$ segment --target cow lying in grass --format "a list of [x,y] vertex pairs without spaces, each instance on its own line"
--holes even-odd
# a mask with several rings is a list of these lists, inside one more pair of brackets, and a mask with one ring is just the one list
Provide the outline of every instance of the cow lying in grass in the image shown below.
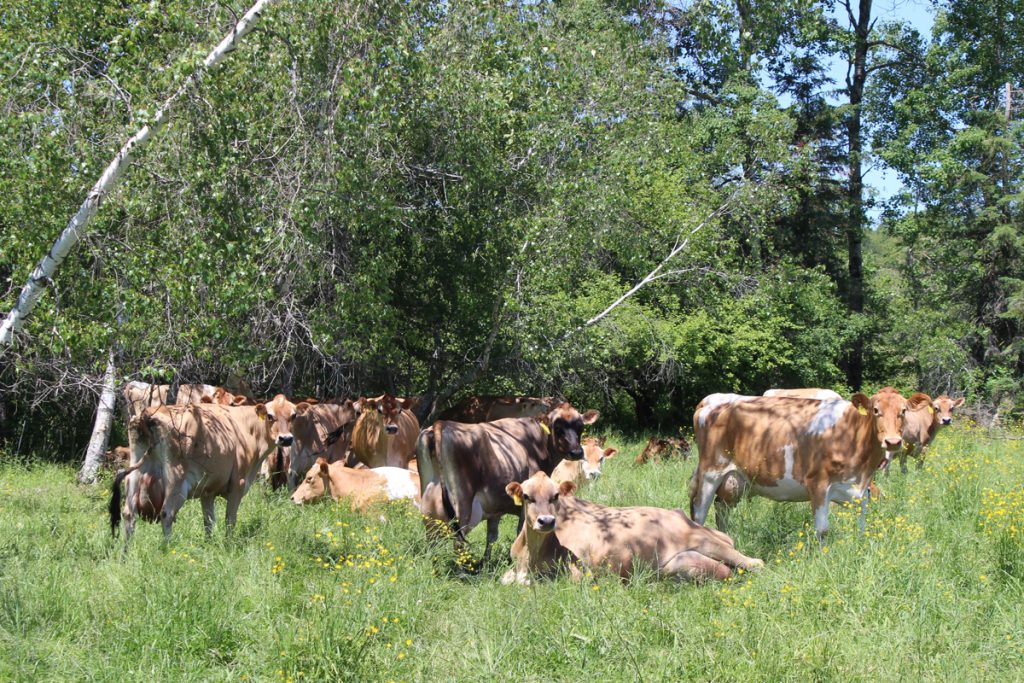
[[290,498],[297,504],[309,503],[329,495],[336,501],[343,498],[351,500],[352,510],[363,512],[374,503],[389,500],[408,499],[418,506],[420,495],[420,483],[418,474],[406,469],[391,467],[356,469],[347,466],[341,461],[330,463],[321,456],[309,470]]
[[565,565],[574,579],[580,576],[578,564],[593,570],[607,570],[624,578],[631,576],[639,567],[648,566],[660,577],[675,577],[698,580],[728,578],[733,567],[755,570],[765,566],[761,560],[745,556],[735,550],[732,540],[724,533],[698,526],[681,511],[650,507],[608,507],[575,498],[576,485],[568,481],[557,485],[542,471],[523,482],[510,482],[505,491],[523,506],[524,524],[512,547],[513,568],[504,575],[501,582],[529,584],[531,575],[550,576]]

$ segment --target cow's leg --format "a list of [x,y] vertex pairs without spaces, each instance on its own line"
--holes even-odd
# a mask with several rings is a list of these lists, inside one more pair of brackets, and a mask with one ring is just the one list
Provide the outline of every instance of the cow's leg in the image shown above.
[[215,497],[211,495],[204,495],[201,499],[203,513],[204,527],[205,532],[208,537],[211,535],[214,527],[215,519]]
[[924,460],[924,448],[922,447],[916,452],[916,470],[919,471],[923,468]]
[[236,523],[238,509],[245,490],[237,487],[229,491],[226,497],[225,524],[225,532],[227,536],[232,533]]
[[910,444],[907,444],[899,451],[900,467],[901,474],[907,475],[908,471],[906,463],[908,455],[912,447]]
[[139,483],[141,479],[141,473],[137,470],[128,475],[126,486],[126,498],[122,510],[122,520],[125,531],[125,546],[127,547],[134,533],[135,525],[138,514],[138,505]]
[[698,466],[691,484],[691,514],[693,521],[700,525],[704,525],[706,517],[724,474],[716,471],[704,471]]
[[694,550],[687,550],[677,554],[658,569],[660,575],[667,576],[676,576],[698,581],[709,579],[716,579],[723,580],[731,576],[731,570],[725,565]]
[[764,562],[760,559],[749,557],[739,552],[735,548],[715,537],[708,535],[708,537],[700,542],[695,549],[700,553],[716,561],[724,563],[732,567],[738,567],[748,570],[757,570],[764,567]]
[[814,516],[816,534],[820,544],[824,545],[829,527],[829,488],[827,484],[825,485],[812,485],[810,488],[811,503]]
[[170,540],[173,523],[176,519],[177,513],[183,505],[187,498],[189,487],[188,479],[183,477],[179,480],[169,480],[167,483],[167,490],[168,494],[165,500],[161,514],[165,543]]
[[485,551],[483,559],[483,564],[486,565],[489,563],[492,544],[498,539],[500,526],[500,516],[496,516],[487,518],[487,533]]
[[866,514],[871,495],[870,482],[868,487],[867,487],[861,500],[861,511],[858,520],[858,526],[861,534],[865,533],[866,523]]

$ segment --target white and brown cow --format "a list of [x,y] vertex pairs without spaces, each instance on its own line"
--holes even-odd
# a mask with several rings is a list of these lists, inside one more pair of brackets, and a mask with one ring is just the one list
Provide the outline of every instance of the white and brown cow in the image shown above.
[[710,578],[725,579],[731,575],[733,566],[755,571],[765,565],[761,560],[746,556],[736,550],[732,539],[724,533],[702,527],[688,518],[683,511],[651,507],[608,507],[581,500],[574,496],[576,486],[571,482],[556,483],[540,471],[524,482],[510,482],[506,488],[507,494],[523,505],[524,524],[510,551],[515,566],[502,577],[502,583],[530,583],[530,575],[549,576],[564,565],[576,579],[581,575],[577,563],[595,571],[608,571],[626,579],[641,567],[650,567],[659,577],[677,577],[698,580]]
[[600,415],[596,410],[589,410],[582,414],[569,403],[562,403],[545,415],[531,418],[509,418],[476,424],[439,421],[421,432],[416,446],[424,500],[436,494],[433,487],[442,487],[453,511],[457,543],[464,542],[466,534],[482,520],[487,520],[487,542],[483,560],[488,561],[492,543],[497,539],[501,515],[519,515],[519,509],[504,489],[508,482],[524,480],[541,470],[549,475],[563,459],[578,460],[584,458],[584,450],[580,440],[584,427],[594,423]]
[[704,398],[694,413],[694,426],[700,459],[690,483],[691,514],[695,522],[703,524],[713,500],[719,529],[726,531],[728,511],[745,492],[779,501],[811,501],[818,538],[823,541],[828,529],[829,503],[862,499],[861,528],[870,494],[868,488],[877,469],[890,461],[894,452],[901,448],[907,400],[889,386],[870,398],[858,392],[849,400],[814,400],[798,398],[754,397],[717,393]]
[[408,463],[414,456],[416,439],[419,432],[419,423],[415,416],[406,406],[411,404],[410,399],[401,399],[387,393],[377,398],[361,398],[354,406],[358,416],[352,432],[351,447],[357,459],[370,468],[389,466],[408,469]]
[[[122,518],[125,524],[126,543],[130,540],[137,516],[152,519],[158,515],[162,522],[165,539],[169,539],[177,513],[188,498],[199,498],[202,502],[205,530],[210,534],[214,521],[214,502],[216,497],[224,497],[227,502],[225,521],[228,531],[234,526],[240,501],[256,478],[263,459],[276,447],[290,441],[292,436],[280,432],[280,416],[290,414],[296,408],[282,394],[269,403],[255,406],[231,407],[206,404],[148,407],[128,423],[132,463],[115,477],[110,508],[112,532]],[[128,479],[124,509],[120,510],[121,482],[127,475]]]
[[321,457],[316,460],[292,495],[291,500],[298,504],[310,503],[328,495],[336,501],[343,498],[350,500],[352,510],[363,512],[373,504],[382,501],[407,499],[418,506],[420,498],[420,482],[417,473],[406,469],[391,467],[356,469],[345,466],[343,462],[328,463],[325,458]]
[[565,481],[571,481],[579,488],[599,478],[602,474],[602,467],[605,460],[614,456],[618,453],[617,449],[609,447],[605,448],[596,438],[586,438],[581,441],[585,455],[581,460],[574,460],[564,459],[556,466],[551,475],[551,479],[558,485]]

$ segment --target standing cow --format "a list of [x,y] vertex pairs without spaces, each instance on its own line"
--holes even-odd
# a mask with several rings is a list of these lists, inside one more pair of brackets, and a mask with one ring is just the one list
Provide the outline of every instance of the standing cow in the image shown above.
[[352,449],[357,459],[370,468],[388,466],[406,469],[414,454],[416,439],[419,432],[419,423],[415,416],[407,407],[412,402],[408,399],[400,399],[388,393],[378,398],[362,398],[353,406],[359,415],[352,432]]
[[860,522],[862,529],[873,475],[902,445],[902,434],[908,402],[890,386],[870,398],[858,392],[849,400],[815,400],[714,394],[705,398],[694,413],[694,428],[700,458],[690,483],[691,516],[702,525],[714,500],[719,529],[727,531],[728,508],[734,506],[745,492],[779,501],[811,501],[818,538],[823,542],[829,526],[829,503],[862,499]]

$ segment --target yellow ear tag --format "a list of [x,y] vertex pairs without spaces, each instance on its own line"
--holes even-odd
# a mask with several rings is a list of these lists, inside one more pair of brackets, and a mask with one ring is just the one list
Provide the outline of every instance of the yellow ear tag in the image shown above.
[[513,495],[513,500],[516,506],[522,506],[522,500],[520,496],[518,495]]
[[546,423],[542,422],[541,421],[540,425],[542,429],[546,434],[550,435],[550,429]]
[[928,406],[928,410],[930,414],[934,414],[934,409],[932,406]]
[[858,406],[858,412],[863,416],[867,416],[868,412],[866,408],[862,406]]

